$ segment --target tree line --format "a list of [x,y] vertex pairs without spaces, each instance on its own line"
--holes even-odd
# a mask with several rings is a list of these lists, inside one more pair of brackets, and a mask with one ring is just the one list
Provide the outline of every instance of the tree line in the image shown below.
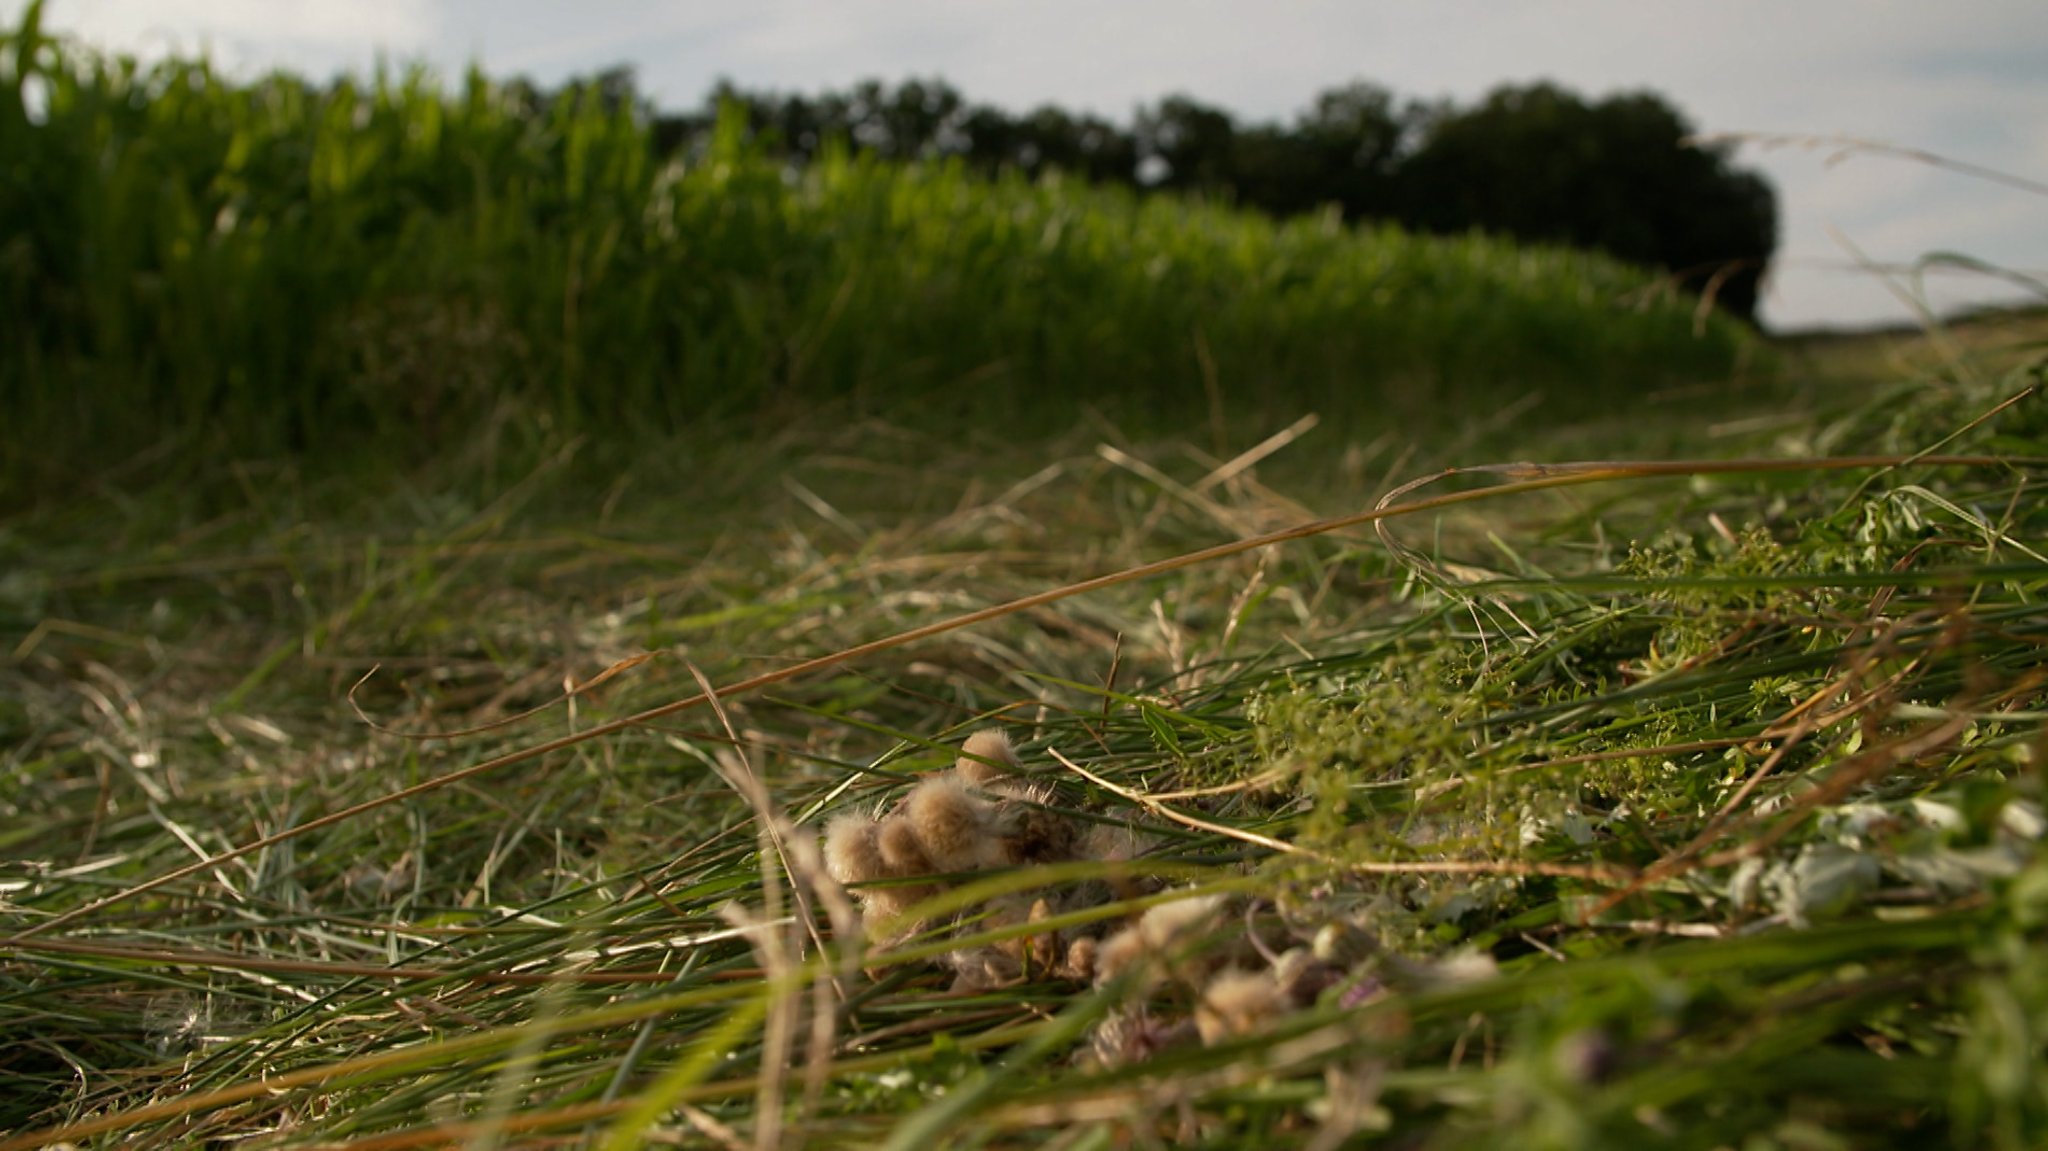
[[1595,249],[1666,273],[1731,313],[1754,322],[1760,282],[1778,240],[1774,193],[1759,175],[1733,166],[1727,146],[1691,142],[1692,126],[1668,101],[1643,91],[1590,100],[1551,83],[1503,86],[1472,106],[1400,98],[1383,87],[1361,81],[1324,91],[1290,123],[1241,121],[1222,109],[1179,94],[1139,108],[1128,125],[1048,105],[1018,114],[970,101],[943,80],[865,81],[846,91],[811,95],[747,90],[721,82],[696,112],[666,113],[640,101],[630,68],[616,68],[570,86],[575,93],[633,107],[650,120],[659,148],[701,147],[714,130],[720,107],[737,106],[758,140],[801,166],[834,143],[895,161],[957,160],[987,175],[1011,172],[1033,179],[1057,173],[1090,181],[1219,198],[1282,217],[1334,208],[1347,220],[1395,222],[1415,231],[1443,234],[1478,229],[1526,240]]

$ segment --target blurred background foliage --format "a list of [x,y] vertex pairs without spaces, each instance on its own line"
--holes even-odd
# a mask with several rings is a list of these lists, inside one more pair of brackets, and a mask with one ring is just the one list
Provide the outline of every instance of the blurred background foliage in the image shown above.
[[[1391,221],[1413,230],[1452,235],[1476,229],[1529,241],[1596,249],[1632,263],[1665,269],[1689,290],[1710,291],[1717,306],[1754,322],[1760,279],[1777,244],[1776,196],[1758,175],[1732,166],[1726,146],[1693,142],[1691,124],[1665,100],[1650,92],[1622,93],[1590,101],[1551,83],[1501,86],[1473,108],[1402,98],[1362,80],[1324,91],[1291,124],[1238,122],[1227,110],[1178,94],[1138,109],[1129,128],[1048,105],[1017,116],[967,99],[942,80],[910,80],[894,85],[873,81],[815,96],[749,91],[722,83],[695,115],[665,115],[646,107],[660,141],[673,147],[707,139],[721,106],[737,103],[778,153],[806,163],[837,139],[892,160],[959,157],[981,174],[1068,172],[1101,183],[1200,194],[1283,217],[1337,208],[1346,220]],[[616,99],[633,100],[633,73],[619,68],[597,82]]]
[[[1129,130],[1045,108],[1019,117],[969,105],[943,85],[913,83],[809,100],[719,91],[701,114],[667,118],[645,105],[622,70],[548,91],[471,72],[452,88],[416,67],[317,85],[287,74],[235,80],[198,58],[142,63],[44,35],[37,5],[0,40],[0,305],[11,318],[0,364],[11,424],[0,499],[15,504],[118,462],[139,467],[397,444],[419,457],[482,433],[499,451],[593,433],[616,441],[724,426],[781,427],[794,415],[841,411],[940,426],[1069,427],[1083,409],[1162,428],[1314,412],[1384,427],[1512,404],[1546,388],[1550,404],[1597,411],[1664,384],[1727,381],[1758,348],[1748,327],[1705,310],[1670,276],[1573,247],[1580,225],[1527,204],[1440,204],[1435,239],[1400,226],[1410,174],[1488,163],[1547,165],[1584,152],[1594,166],[1550,180],[1558,202],[1621,203],[1582,193],[1600,163],[1689,163],[1720,171],[1718,157],[1678,146],[1684,125],[1653,99],[1588,106],[1541,88],[1470,111],[1403,106],[1369,87],[1328,93],[1295,129],[1247,126],[1181,98],[1141,112]],[[1615,249],[1666,238],[1653,226],[1602,217]],[[1527,226],[1559,244],[1529,246],[1463,228]],[[1491,132],[1524,151],[1493,154],[1480,143]],[[1665,261],[1694,268],[1711,246]],[[1558,148],[1559,134],[1585,133],[1586,147]]]

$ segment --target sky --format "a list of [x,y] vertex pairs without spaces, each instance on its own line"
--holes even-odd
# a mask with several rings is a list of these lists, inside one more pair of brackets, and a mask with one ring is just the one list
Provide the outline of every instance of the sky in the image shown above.
[[[204,50],[235,75],[285,68],[319,79],[371,70],[378,60],[427,63],[452,79],[473,61],[495,76],[525,75],[545,85],[625,62],[658,107],[694,110],[720,77],[750,89],[817,92],[872,78],[942,77],[971,100],[1020,111],[1046,102],[1127,122],[1136,107],[1181,92],[1250,120],[1290,120],[1321,91],[1362,78],[1406,97],[1473,102],[1501,84],[1553,80],[1590,97],[1647,88],[1677,106],[1701,133],[1764,134],[1738,146],[1737,163],[1763,172],[1779,194],[1781,245],[1762,315],[1776,329],[1911,322],[1913,298],[1939,310],[2023,298],[2027,290],[1990,276],[1912,267],[1926,256],[1958,255],[2048,281],[2048,3],[2043,0],[1715,0],[902,0],[578,0],[49,0],[44,24],[96,47],[151,57]],[[1866,141],[1938,156],[1963,168],[1829,143],[1771,144],[1763,137]],[[1981,168],[2036,182],[2023,188],[1972,173]],[[7,24],[18,22],[25,0],[0,0]]]

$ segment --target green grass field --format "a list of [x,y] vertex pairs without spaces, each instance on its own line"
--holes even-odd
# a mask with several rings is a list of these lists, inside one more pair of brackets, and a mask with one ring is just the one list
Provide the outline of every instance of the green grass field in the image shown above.
[[[684,168],[637,167],[639,126],[580,103],[523,121],[479,77],[451,96],[417,74],[339,94],[227,82],[190,63],[136,75],[29,27],[0,43],[0,140],[41,164],[4,194],[86,207],[14,238],[5,305],[34,321],[0,355],[13,410],[0,562],[0,1150],[48,1145],[1060,1147],[2035,1147],[2048,1137],[2048,863],[2043,862],[2044,331],[2038,315],[1831,345],[1772,346],[1605,260],[1322,225],[844,160],[786,179],[733,139]],[[974,731],[1011,734],[1030,783],[984,792],[991,842],[1027,825],[1052,845],[1034,866],[908,867],[847,885],[822,831],[921,807]]]
[[316,91],[291,76],[235,84],[195,61],[141,67],[39,36],[33,14],[0,45],[0,145],[11,159],[0,205],[12,231],[0,270],[0,302],[20,333],[0,350],[14,430],[44,450],[0,469],[0,484],[47,492],[114,459],[171,447],[176,458],[346,452],[401,439],[413,456],[450,451],[479,423],[496,422],[507,450],[530,452],[544,430],[626,443],[718,428],[778,427],[800,413],[873,416],[943,431],[976,421],[1042,433],[1068,430],[1084,406],[1157,430],[1183,426],[1190,406],[1271,424],[1310,408],[1333,420],[1423,419],[1446,405],[1515,400],[1543,388],[1553,405],[1591,412],[1644,388],[1727,380],[1758,351],[1746,332],[1635,269],[1579,253],[1346,227],[1329,218],[1278,225],[1244,212],[1057,183],[978,182],[953,165],[906,169],[835,155],[800,176],[785,171],[729,123],[705,154],[660,163],[634,116],[573,92],[533,110],[477,74],[451,92],[416,70]]

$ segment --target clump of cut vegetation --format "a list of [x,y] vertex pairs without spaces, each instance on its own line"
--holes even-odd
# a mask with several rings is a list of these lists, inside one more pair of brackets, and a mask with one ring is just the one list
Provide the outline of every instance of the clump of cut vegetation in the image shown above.
[[[880,818],[845,812],[826,825],[823,854],[834,880],[857,887],[871,941],[928,934],[932,925],[910,919],[906,912],[942,890],[945,881],[983,872],[1014,872],[1079,861],[1129,862],[1143,843],[1134,828],[1109,824],[1089,829],[1059,802],[1057,788],[1030,780],[1006,736],[990,729],[969,736],[953,769],[924,776],[890,812]],[[957,989],[975,990],[1015,983],[1040,974],[1085,981],[1094,975],[1097,935],[1048,930],[1007,938],[994,947],[961,948],[945,957],[957,973]],[[1057,914],[1141,893],[1127,880],[1115,886],[1099,882],[1077,885],[1077,890],[1019,892],[988,904],[969,925],[979,928],[1026,928],[1048,922]]]

